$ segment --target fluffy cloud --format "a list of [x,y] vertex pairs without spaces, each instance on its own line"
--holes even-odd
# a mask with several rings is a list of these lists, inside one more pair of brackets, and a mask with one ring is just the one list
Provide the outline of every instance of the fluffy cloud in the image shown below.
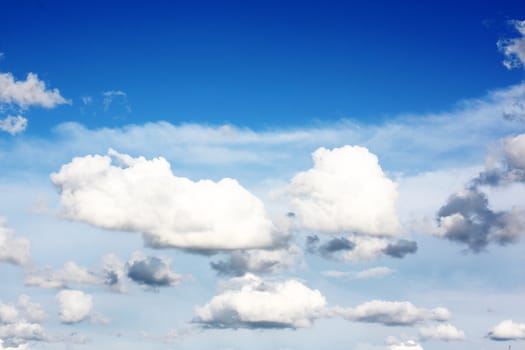
[[0,323],[5,323],[7,324],[16,322],[16,321],[18,317],[18,311],[16,307],[14,305],[10,304],[4,304],[0,303]]
[[18,305],[23,311],[24,319],[30,322],[34,323],[38,323],[44,320],[46,316],[44,311],[41,305],[37,303],[32,302],[29,296],[25,295],[21,295],[18,299]]
[[84,292],[76,290],[63,290],[56,295],[56,299],[59,305],[59,315],[62,322],[67,324],[76,323],[86,319],[90,316],[92,310],[93,304],[92,296],[84,293]]
[[525,64],[525,21],[520,21],[516,20],[511,22],[511,23],[521,35],[520,37],[511,39],[507,39],[498,41],[498,45],[499,49],[503,52],[506,58],[503,62],[504,66],[508,69],[523,67]]
[[334,270],[326,271],[321,272],[324,276],[336,278],[361,279],[366,279],[381,278],[394,273],[394,270],[387,267],[376,267],[358,271],[332,271]]
[[[272,223],[267,217],[262,202],[244,188],[235,180],[228,178],[215,182],[208,180],[194,182],[186,178],[174,176],[168,162],[163,158],[148,160],[142,157],[135,158],[110,150],[107,156],[98,155],[74,158],[72,162],[63,166],[59,172],[51,175],[51,181],[60,188],[62,209],[67,217],[109,229],[143,232],[146,243],[154,247],[173,247],[200,250],[221,250],[269,247],[276,243],[276,237]],[[112,164],[113,159],[118,165]]]
[[103,266],[102,271],[104,278],[104,283],[109,286],[111,290],[118,293],[122,293],[126,292],[126,287],[124,283],[125,277],[126,275],[124,263],[114,254],[110,254],[103,257],[102,262]]
[[489,331],[488,336],[490,339],[498,341],[519,340],[525,340],[525,323],[516,323],[511,320],[505,320],[500,323],[493,328]]
[[302,258],[303,254],[302,250],[294,244],[288,247],[280,249],[268,250],[259,249],[234,251],[230,253],[227,260],[222,260],[215,262],[211,262],[211,267],[222,275],[230,275],[241,276],[248,272],[260,274],[263,273],[270,273],[293,268],[297,261]]
[[419,336],[424,340],[432,339],[446,341],[456,341],[465,339],[465,335],[463,331],[458,329],[454,326],[450,324],[440,324],[435,326],[429,327],[423,327],[419,329]]
[[0,339],[3,339],[7,344],[17,346],[26,343],[30,341],[44,341],[48,339],[44,329],[40,324],[35,323],[31,323],[24,321],[18,321],[18,322],[2,326],[0,326]]
[[0,119],[0,130],[4,131],[12,135],[15,135],[22,132],[26,129],[28,123],[27,119],[22,116],[18,115],[19,116],[8,116],[4,119]]
[[174,272],[171,268],[169,262],[165,259],[157,257],[148,257],[140,253],[135,253],[131,259],[127,264],[127,276],[134,281],[139,284],[154,288],[160,287],[175,286],[179,284],[182,280],[182,276]]
[[515,208],[509,211],[495,212],[490,209],[486,195],[475,188],[470,188],[458,192],[452,195],[444,206],[439,209],[438,216],[438,229],[434,232],[438,236],[443,237],[456,242],[466,244],[471,251],[478,252],[484,250],[489,243],[494,243],[503,245],[517,241],[525,226],[524,217],[524,212]]
[[[4,345],[4,342],[1,338],[0,341],[0,350],[29,350],[28,345],[26,344],[21,344],[13,347],[13,346]],[[0,56],[1,58],[1,54]]]
[[388,326],[406,326],[429,320],[434,321],[447,321],[450,317],[450,313],[447,309],[439,307],[430,310],[419,308],[409,302],[373,300],[360,305],[355,308],[338,308],[334,309],[337,314],[348,320],[360,322],[379,323]]
[[325,310],[326,300],[318,290],[313,290],[296,280],[288,280],[280,282],[265,281],[251,274],[232,279],[227,289],[220,294],[212,298],[210,302],[202,307],[197,307],[195,321],[207,327],[220,328],[302,328],[312,326],[314,320],[321,316]]
[[56,288],[58,289],[67,287],[72,284],[99,284],[103,282],[96,274],[83,267],[78,266],[75,262],[70,261],[66,263],[62,269],[54,271],[48,268],[41,270],[32,271],[26,278],[24,282],[26,286],[45,288]]
[[6,226],[6,220],[4,217],[0,217],[0,262],[6,262],[14,264],[21,265],[28,263],[30,259],[30,243],[28,239],[24,238],[13,238],[14,231]]
[[30,106],[38,106],[46,108],[53,108],[58,105],[71,103],[71,102],[62,97],[58,89],[47,90],[44,82],[40,80],[36,74],[32,73],[28,73],[26,80],[18,80],[17,82],[11,73],[0,73],[0,103],[9,104],[16,104],[22,108],[26,108]]
[[295,215],[295,220],[299,229],[330,234],[353,233],[381,236],[398,234],[400,227],[396,209],[396,204],[398,195],[397,185],[384,174],[379,164],[377,156],[369,152],[366,148],[358,146],[345,146],[330,150],[323,148],[317,149],[312,155],[314,166],[310,170],[299,173],[294,176],[288,189],[290,197],[290,207]]

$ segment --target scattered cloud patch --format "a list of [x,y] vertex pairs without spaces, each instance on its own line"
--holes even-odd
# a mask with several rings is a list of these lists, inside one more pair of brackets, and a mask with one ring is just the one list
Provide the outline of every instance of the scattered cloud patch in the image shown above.
[[417,252],[418,247],[416,242],[402,239],[397,241],[389,243],[383,251],[385,255],[396,258],[402,258],[408,254],[413,254]]
[[440,307],[429,310],[417,307],[411,303],[406,301],[391,301],[373,300],[360,305],[354,308],[336,308],[335,312],[347,320],[370,323],[377,323],[389,326],[408,326],[425,321],[447,321],[450,317],[450,313],[447,309]]
[[75,284],[90,284],[94,285],[103,283],[102,282],[101,278],[91,271],[84,267],[78,266],[75,262],[69,261],[64,266],[62,269],[54,271],[49,268],[31,271],[24,281],[26,286],[45,288],[53,288],[60,289],[68,287]]
[[109,254],[104,256],[102,260],[102,272],[105,284],[113,291],[119,293],[123,293],[127,291],[125,284],[125,279],[126,275],[125,266],[123,262],[114,254]]
[[5,217],[0,217],[0,262],[4,262],[11,263],[17,265],[22,265],[27,264],[30,260],[30,241],[25,238],[14,238],[14,231],[6,226],[7,221]]
[[430,340],[453,341],[459,341],[465,339],[465,333],[454,326],[450,324],[440,324],[435,326],[418,328],[419,337],[423,340]]
[[69,218],[86,222],[102,228],[140,232],[149,246],[159,248],[172,247],[205,251],[238,249],[261,248],[273,246],[278,238],[271,222],[267,217],[263,203],[244,188],[234,179],[226,178],[219,181],[203,180],[195,182],[183,177],[174,176],[170,168],[170,164],[163,158],[146,159],[142,157],[136,158],[110,150],[106,156],[99,155],[74,158],[71,163],[64,165],[59,172],[51,175],[52,182],[60,189],[61,203],[64,213]]
[[103,102],[104,110],[105,112],[109,111],[110,107],[115,100],[119,99],[121,104],[123,105],[128,113],[131,112],[131,108],[128,101],[127,96],[127,95],[124,91],[118,90],[109,90],[111,91],[107,91],[103,92]]
[[331,270],[327,271],[323,271],[322,274],[327,277],[339,278],[354,279],[359,279],[357,280],[366,279],[372,279],[385,277],[394,273],[396,271],[386,267],[376,267],[358,271],[337,271]]
[[29,73],[26,78],[26,80],[15,80],[14,76],[10,73],[0,73],[0,103],[10,105],[16,105],[23,109],[25,109],[31,106],[38,106],[46,108],[52,108],[62,104],[71,104],[71,101],[67,100],[61,96],[60,91],[56,88],[51,90],[47,89],[45,83],[39,79],[37,75],[33,73]]
[[303,256],[303,251],[297,246],[291,245],[287,248],[269,250],[260,249],[232,251],[226,260],[221,260],[210,263],[211,267],[218,272],[219,275],[226,275],[241,276],[247,273],[265,274],[272,273],[284,270],[292,269]]
[[10,115],[3,119],[0,119],[0,130],[4,131],[12,135],[15,135],[25,131],[26,128],[28,123],[27,119],[22,116],[18,115],[19,116],[12,116]]
[[45,312],[40,304],[32,302],[30,297],[24,294],[19,296],[17,304],[22,311],[23,318],[28,321],[32,323],[39,323],[45,320],[46,316]]
[[508,69],[513,69],[523,67],[525,64],[525,20],[514,20],[510,22],[513,26],[519,33],[520,37],[511,39],[507,39],[499,40],[497,44],[499,49],[505,55],[505,59],[502,64]]

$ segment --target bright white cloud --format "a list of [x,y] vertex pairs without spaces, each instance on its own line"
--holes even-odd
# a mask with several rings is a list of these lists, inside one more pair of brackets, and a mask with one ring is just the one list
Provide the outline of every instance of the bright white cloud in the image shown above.
[[424,350],[422,346],[420,344],[413,340],[408,340],[403,342],[403,341],[390,344],[389,343],[388,349],[391,350]]
[[407,301],[391,301],[373,300],[352,308],[335,308],[334,312],[344,318],[352,321],[384,324],[388,326],[402,326],[411,325],[425,321],[447,321],[450,317],[450,313],[447,309],[440,307],[429,310],[420,308]]
[[0,103],[9,104],[14,104],[24,108],[32,106],[40,106],[46,108],[53,108],[58,105],[72,103],[61,96],[59,90],[55,88],[51,90],[47,89],[45,83],[39,79],[37,75],[33,73],[28,73],[26,80],[16,80],[11,73],[0,73]]
[[280,282],[265,281],[258,277],[250,274],[232,279],[222,293],[212,298],[210,302],[202,307],[197,307],[195,321],[209,327],[220,328],[303,328],[312,326],[314,320],[322,316],[325,310],[326,300],[318,290],[313,290],[296,280],[288,280]]
[[59,314],[60,318],[63,323],[77,323],[89,317],[92,311],[93,305],[93,301],[92,296],[84,293],[84,292],[76,290],[62,290],[56,295],[56,299],[59,305]]
[[66,287],[73,284],[100,284],[103,282],[101,278],[97,276],[94,272],[89,271],[87,268],[79,266],[74,261],[70,261],[65,263],[64,267],[60,270],[54,271],[50,269],[36,270],[29,273],[24,282],[26,286],[45,288],[56,288],[58,289]]
[[0,119],[0,130],[4,131],[12,135],[15,135],[22,132],[26,129],[28,123],[27,119],[22,116],[18,115],[19,116],[8,116],[4,119]]
[[511,22],[515,28],[520,34],[521,36],[517,38],[510,39],[506,39],[498,41],[498,45],[499,49],[503,52],[506,58],[503,62],[504,66],[508,69],[512,69],[522,67],[525,65],[525,20],[522,21],[516,20]]
[[525,323],[517,323],[511,320],[504,320],[497,325],[489,331],[488,336],[490,339],[498,341],[519,340],[525,340]]
[[43,327],[39,324],[35,323],[31,323],[24,321],[18,321],[18,322],[2,326],[0,326],[0,339],[7,340],[11,343],[16,344],[23,344],[32,341],[44,341],[48,338]]
[[276,241],[273,225],[266,215],[263,203],[239,184],[236,180],[226,178],[216,182],[209,180],[194,182],[186,178],[174,176],[168,162],[163,158],[148,160],[142,157],[136,158],[110,150],[107,156],[98,155],[74,158],[72,162],[63,166],[59,172],[51,175],[52,182],[60,188],[62,209],[67,217],[109,229],[143,232],[145,240],[152,247],[172,247],[202,250],[210,250],[256,248],[272,246]]
[[439,325],[427,327],[423,327],[419,328],[419,335],[423,340],[427,340],[431,339],[445,341],[457,341],[465,339],[465,333],[461,330],[450,324],[439,324]]
[[25,238],[14,238],[14,231],[6,226],[7,219],[0,216],[0,262],[6,262],[19,265],[24,265],[30,261],[30,241]]
[[397,214],[396,205],[398,195],[397,185],[384,174],[379,164],[378,158],[364,147],[356,146],[345,146],[330,150],[323,148],[317,149],[312,155],[314,166],[310,170],[299,173],[294,176],[288,189],[290,197],[290,207],[295,216],[295,220],[299,229],[330,234],[355,233],[374,235],[395,235],[399,233],[400,226]]

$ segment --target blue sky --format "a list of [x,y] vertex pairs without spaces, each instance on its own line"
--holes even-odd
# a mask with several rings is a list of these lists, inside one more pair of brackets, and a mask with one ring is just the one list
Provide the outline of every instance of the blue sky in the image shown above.
[[414,350],[515,348],[525,342],[524,275],[525,221],[525,8],[520,1],[479,2],[301,2],[173,1],[135,2],[5,1],[0,4],[0,296],[0,350],[45,349],[293,349]]

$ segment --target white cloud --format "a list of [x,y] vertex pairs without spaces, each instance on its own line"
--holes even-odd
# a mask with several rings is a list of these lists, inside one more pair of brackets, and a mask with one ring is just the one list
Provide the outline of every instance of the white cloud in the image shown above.
[[0,339],[7,340],[11,343],[16,344],[21,344],[26,343],[30,341],[44,341],[48,339],[44,329],[40,324],[35,323],[31,323],[24,321],[18,321],[18,322],[2,326],[0,326]]
[[402,326],[411,325],[425,321],[447,321],[450,317],[450,313],[447,309],[440,307],[429,310],[420,308],[407,301],[391,301],[373,300],[352,308],[335,308],[334,312],[339,315],[348,320],[360,322],[377,323],[383,324],[389,326]]
[[59,311],[60,318],[63,323],[77,323],[89,317],[92,311],[93,303],[92,296],[84,293],[84,292],[76,290],[63,290],[56,295],[56,299],[59,305],[60,313]]
[[312,326],[314,320],[320,317],[324,312],[326,300],[318,290],[313,290],[296,280],[288,280],[280,282],[265,281],[258,277],[251,274],[229,280],[229,285],[225,285],[226,289],[220,294],[212,298],[210,302],[202,307],[197,307],[195,321],[208,327],[221,328],[303,328]]
[[37,75],[33,73],[28,73],[26,80],[22,80],[16,81],[11,73],[0,73],[0,103],[11,104],[15,104],[24,109],[30,106],[40,106],[46,108],[53,108],[58,105],[63,104],[70,104],[71,102],[62,97],[58,89],[47,90],[44,82],[38,79]]
[[504,66],[508,69],[512,69],[522,67],[525,65],[525,20],[522,21],[516,20],[510,22],[520,34],[521,36],[517,38],[510,39],[506,39],[498,41],[498,47],[504,54],[506,58],[503,62]]
[[260,274],[261,273],[272,273],[293,268],[296,264],[304,256],[302,251],[297,245],[291,245],[285,248],[269,250],[259,249],[234,251],[230,253],[227,260],[223,260],[211,263],[212,268],[216,270],[219,274],[234,275],[240,276],[247,272]]
[[330,270],[321,272],[324,276],[337,278],[360,279],[368,279],[381,278],[390,275],[396,271],[386,267],[376,267],[358,271],[338,271]]
[[22,132],[26,129],[28,123],[27,119],[22,116],[18,115],[19,116],[8,116],[4,119],[0,119],[0,130],[4,131],[12,135],[15,135]]
[[488,336],[490,339],[498,341],[517,340],[525,340],[525,323],[517,323],[510,320],[504,320],[497,325],[489,331]]
[[[276,243],[276,237],[272,223],[267,217],[263,203],[239,184],[236,180],[228,178],[215,182],[210,180],[192,181],[186,178],[173,175],[168,162],[163,158],[148,160],[142,157],[136,158],[110,150],[107,156],[98,155],[74,158],[72,162],[63,166],[59,172],[51,175],[52,182],[60,188],[62,209],[67,217],[109,229],[143,232],[146,243],[154,247],[173,247],[202,250],[236,249],[269,247]],[[112,160],[121,165],[113,165]]]
[[112,91],[107,91],[103,92],[103,94],[104,100],[103,98],[104,111],[108,111],[115,98],[120,97],[122,100],[123,104],[128,112],[132,112],[127,99],[127,95],[124,91],[118,90],[110,90]]
[[23,310],[24,319],[32,323],[38,323],[42,321],[46,318],[45,312],[40,304],[32,302],[30,297],[26,295],[21,295],[18,299],[18,303],[19,307]]
[[1,338],[0,340],[0,350],[29,350],[28,345],[26,344],[20,344],[16,346],[12,347],[13,346],[4,346],[4,342]]
[[101,278],[97,276],[94,272],[89,271],[87,268],[79,266],[74,261],[70,261],[65,263],[62,269],[54,271],[48,268],[41,270],[36,270],[29,273],[24,282],[26,286],[45,288],[55,288],[60,289],[71,285],[72,284],[100,284],[103,282]]
[[14,231],[6,226],[7,219],[0,216],[0,262],[6,262],[19,265],[24,265],[30,261],[30,241],[25,238],[14,238]]
[[0,303],[0,323],[5,323],[7,324],[16,322],[17,319],[19,314],[18,311],[14,305],[10,304],[4,304]]
[[463,331],[450,324],[439,324],[439,325],[428,327],[423,327],[419,328],[419,335],[423,340],[427,340],[432,339],[446,341],[456,341],[465,339],[465,335]]
[[330,234],[355,233],[374,235],[395,235],[399,233],[400,226],[397,214],[396,205],[398,195],[397,185],[384,174],[379,164],[377,156],[369,152],[366,148],[358,146],[346,146],[330,150],[323,148],[317,149],[312,155],[314,166],[310,170],[299,173],[294,176],[288,189],[290,197],[290,207],[295,216],[294,220],[299,229]]
[[422,346],[420,344],[413,340],[408,340],[403,342],[403,341],[395,343],[390,344],[388,347],[389,350],[424,350]]

